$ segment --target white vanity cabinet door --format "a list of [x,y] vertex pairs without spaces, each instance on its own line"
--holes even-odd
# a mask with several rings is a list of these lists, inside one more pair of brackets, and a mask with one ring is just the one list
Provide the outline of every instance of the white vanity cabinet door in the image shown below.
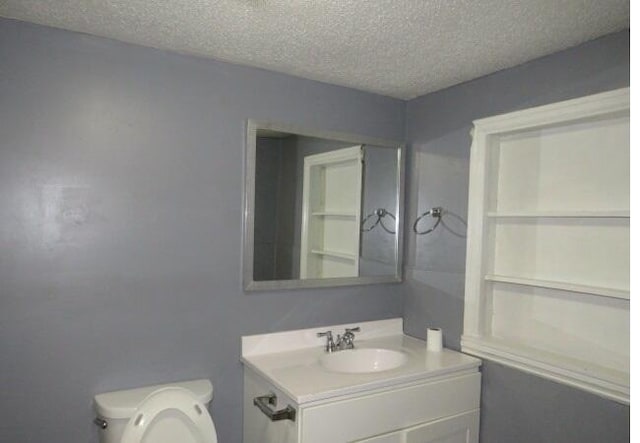
[[[365,394],[316,406],[304,407],[300,409],[301,443],[343,443],[356,441],[402,429],[406,430],[423,423],[478,410],[480,398],[480,373],[476,372],[471,374],[449,377],[420,384],[409,385],[371,394]],[[477,436],[477,425],[474,432]]]
[[476,411],[428,423],[411,428],[403,432],[407,438],[402,443],[477,443],[479,440],[478,434],[479,424],[479,410]]
[[401,431],[391,433],[364,439],[365,440],[359,440],[352,443],[405,443],[404,436],[405,438],[405,432]]
[[353,443],[478,443],[479,410],[456,416],[421,424],[408,429],[377,436],[358,441]]

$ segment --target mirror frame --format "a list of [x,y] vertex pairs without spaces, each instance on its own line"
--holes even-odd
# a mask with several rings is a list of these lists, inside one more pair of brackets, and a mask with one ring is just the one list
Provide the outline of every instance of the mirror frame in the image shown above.
[[[245,148],[243,240],[243,286],[245,291],[258,291],[292,289],[324,288],[385,283],[402,283],[403,255],[404,208],[405,176],[405,144],[397,141],[338,132],[310,129],[291,124],[285,124],[260,120],[248,119],[246,123],[245,140]],[[254,249],[255,193],[256,151],[256,136],[258,130],[270,130],[310,137],[321,138],[356,144],[365,144],[396,149],[398,166],[396,187],[398,195],[398,201],[395,209],[398,215],[396,222],[396,241],[397,261],[394,275],[347,277],[316,279],[275,280],[253,281]]]

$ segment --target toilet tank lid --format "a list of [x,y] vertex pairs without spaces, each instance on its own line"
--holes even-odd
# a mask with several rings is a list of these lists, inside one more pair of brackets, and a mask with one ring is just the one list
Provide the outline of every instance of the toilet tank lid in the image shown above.
[[134,413],[139,404],[149,395],[159,389],[167,387],[181,387],[191,391],[201,403],[206,404],[211,401],[213,394],[213,388],[211,382],[207,379],[194,380],[157,385],[143,387],[99,394],[94,397],[94,404],[97,413],[100,417],[114,419],[121,419],[130,418]]

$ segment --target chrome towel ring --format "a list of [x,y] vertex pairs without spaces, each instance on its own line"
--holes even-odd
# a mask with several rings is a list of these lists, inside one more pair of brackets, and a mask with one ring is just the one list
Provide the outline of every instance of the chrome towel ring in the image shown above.
[[[393,219],[395,225],[396,218],[394,215],[383,208],[378,208],[373,211],[366,216],[363,220],[361,224],[361,232],[368,232],[372,230],[379,224],[387,233],[392,234],[396,232],[388,228],[384,224],[383,219],[386,215]],[[373,224],[369,227],[365,229],[365,225],[369,219],[375,216],[377,218]]]
[[[413,231],[417,234],[421,235],[428,234],[434,231],[442,221],[442,217],[443,209],[442,207],[433,207],[419,216],[416,220],[413,225]],[[433,218],[437,218],[436,222],[431,228],[424,231],[418,231],[417,226],[421,219],[430,214]]]

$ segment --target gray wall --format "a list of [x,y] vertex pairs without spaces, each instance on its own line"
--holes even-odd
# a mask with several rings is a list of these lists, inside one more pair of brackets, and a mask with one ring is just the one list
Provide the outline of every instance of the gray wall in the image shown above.
[[254,273],[253,277],[255,281],[276,280],[286,280],[297,278],[298,273],[294,273],[293,261],[295,244],[296,190],[297,175],[296,166],[297,153],[295,145],[290,141],[296,137],[276,138],[256,137],[255,203],[254,212]]
[[[363,225],[362,229],[371,229],[361,233],[361,253],[359,265],[361,275],[394,275],[397,267],[396,236],[395,218],[397,219],[396,209],[398,205],[397,189],[398,179],[398,154],[396,149],[371,145],[365,145],[365,165],[363,171],[363,191],[362,220],[373,214]],[[375,213],[375,209],[384,209],[391,214],[380,217],[380,222],[376,224],[378,217]]]
[[280,175],[279,176],[277,193],[278,197],[277,229],[276,234],[276,280],[299,278],[299,247],[296,243],[296,222],[297,170],[296,172],[298,154],[295,142],[296,137],[287,137],[281,141]]
[[278,74],[154,50],[0,18],[0,387],[0,440],[10,442],[94,442],[96,438],[91,402],[94,394],[109,390],[206,376],[214,382],[213,412],[221,443],[241,442],[242,419],[240,335],[402,316],[402,285],[244,294],[241,279],[244,123],[247,118],[281,121],[302,126],[400,140],[404,138],[405,102]]
[[[240,335],[337,323],[348,323],[402,315],[402,292],[407,292],[404,310],[407,333],[424,338],[426,325],[443,326],[447,346],[457,347],[462,329],[465,241],[457,235],[465,229],[457,217],[466,218],[469,134],[471,119],[629,85],[629,34],[621,33],[524,65],[408,102],[404,102],[278,74],[118,43],[113,41],[0,19],[0,408],[0,441],[95,442],[91,398],[96,392],[197,377],[211,377],[216,390],[212,409],[222,443],[241,442],[241,390]],[[407,233],[407,284],[247,294],[241,288],[242,175],[244,120],[248,117],[391,139],[404,138],[406,112],[407,136],[412,145],[407,220],[409,227],[416,215],[435,205],[446,207],[445,226],[427,237]],[[482,443],[628,441],[629,408],[492,363],[483,364]]]
[[[470,138],[469,133],[474,119],[618,88],[629,85],[629,32],[622,32],[507,70],[410,101],[407,107],[407,139],[412,151],[407,207],[407,226],[411,226],[417,215],[434,206],[443,206],[449,213],[442,218],[445,224],[429,235],[419,236],[407,230],[407,276],[404,312],[405,332],[424,339],[427,325],[443,327],[446,347],[458,348],[462,329],[466,240],[458,235],[465,231],[460,219],[466,219]],[[572,443],[629,442],[629,407],[490,362],[484,362],[483,369],[481,439],[482,443]]]
[[256,165],[260,165],[256,170],[255,176],[254,243],[253,280],[276,280],[277,223],[278,205],[279,200],[278,191],[279,177],[281,173],[280,161],[282,152],[282,140],[269,138],[256,137]]

